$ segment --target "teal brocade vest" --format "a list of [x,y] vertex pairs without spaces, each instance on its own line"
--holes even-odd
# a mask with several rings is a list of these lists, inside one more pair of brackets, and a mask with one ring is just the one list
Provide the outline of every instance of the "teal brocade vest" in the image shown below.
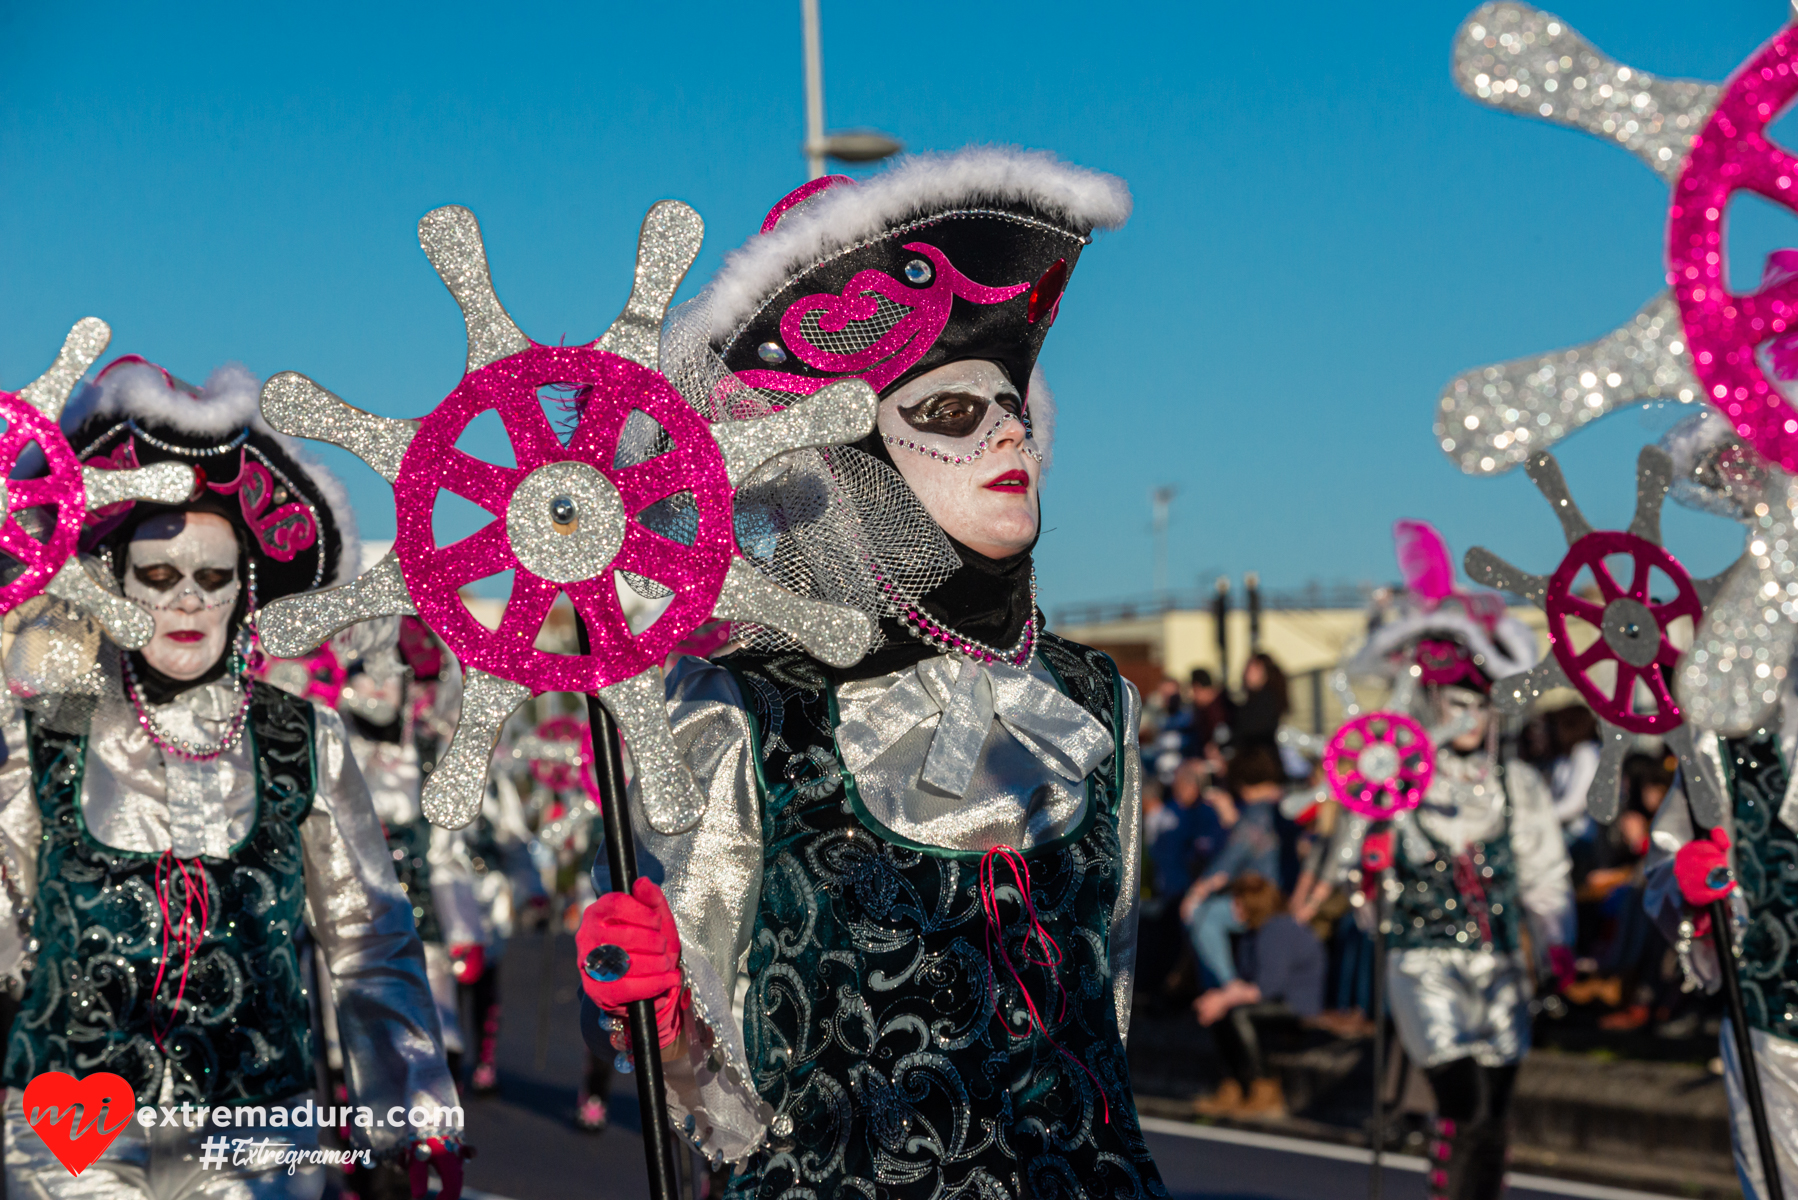
[[34,723],[27,729],[31,774],[42,823],[32,934],[37,945],[36,962],[6,1049],[4,1084],[18,1089],[44,1071],[117,1073],[130,1083],[141,1106],[159,1101],[165,1064],[172,1072],[173,1101],[201,1104],[266,1103],[293,1096],[314,1086],[309,1006],[294,940],[303,922],[305,888],[300,830],[315,793],[314,716],[310,703],[258,682],[254,686],[247,732],[258,804],[252,829],[228,858],[187,860],[187,877],[203,879],[208,901],[206,925],[182,985],[182,954],[171,937],[167,944],[170,960],[158,985],[164,921],[156,890],[158,866],[163,863],[169,910],[178,921],[184,898],[181,877],[160,854],[118,850],[101,845],[85,827],[80,808],[87,735],[53,731]]
[[[1036,913],[1063,956],[1058,968],[1024,963],[1023,944],[1028,925],[1011,871],[999,868],[994,889],[1002,921],[990,954],[979,880],[982,854],[915,845],[875,823],[835,748],[836,693],[817,661],[805,657],[738,654],[719,660],[739,683],[751,720],[762,810],[763,884],[749,949],[744,1026],[753,1083],[775,1114],[767,1141],[730,1182],[734,1200],[1057,1196],[1166,1197],[1140,1129],[1117,1021],[1109,954],[1110,920],[1124,873],[1117,828],[1121,753],[1134,752],[1134,739],[1117,735],[1123,695],[1115,666],[1104,654],[1043,634],[1037,650],[1065,692],[1113,731],[1118,750],[1088,778],[1088,805],[1076,829],[1024,853]],[[1001,937],[1048,1032],[1036,1028],[996,946]]]
[[1788,770],[1775,738],[1768,736],[1724,740],[1722,746],[1733,806],[1736,834],[1732,850],[1735,874],[1749,910],[1749,922],[1740,942],[1739,973],[1748,1025],[1783,1039],[1798,1041],[1798,834],[1777,818],[1787,790]]
[[1512,811],[1504,766],[1500,763],[1493,775],[1505,798],[1505,821],[1500,833],[1457,854],[1428,834],[1414,819],[1411,832],[1429,845],[1435,853],[1427,862],[1414,863],[1395,837],[1394,880],[1399,885],[1392,902],[1387,945],[1395,949],[1453,948],[1472,949],[1486,948],[1500,954],[1515,953],[1520,947],[1518,881],[1510,830]]

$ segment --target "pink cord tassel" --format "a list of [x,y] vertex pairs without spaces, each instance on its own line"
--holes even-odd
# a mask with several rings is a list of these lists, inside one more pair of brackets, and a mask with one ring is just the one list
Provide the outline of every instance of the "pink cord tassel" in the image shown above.
[[[1000,959],[1019,990],[1032,1024],[1051,1046],[1088,1076],[1101,1097],[1105,1122],[1109,1123],[1109,1098],[1091,1070],[1049,1034],[1045,1024],[1006,946],[1004,926],[997,899],[995,862],[1002,862],[1011,870],[1028,925],[1021,952],[1026,965],[1041,966],[1048,970],[1061,999],[1057,1023],[1065,1016],[1068,996],[1057,971],[1063,957],[1059,947],[1041,922],[1031,894],[1028,865],[1021,854],[1012,847],[1002,845],[990,849],[981,860],[979,883],[983,912],[986,920],[986,949],[989,991],[994,995],[994,1013],[1004,1021],[992,975],[993,943],[997,935]],[[1024,1036],[1011,1030],[1007,1021],[1008,1031],[1015,1040]],[[1033,941],[1039,954],[1030,953]]]
[[[193,959],[203,940],[210,916],[209,902],[204,871],[197,859],[190,864],[178,859],[170,849],[158,861],[155,874],[155,891],[162,918],[159,967],[151,993],[153,999],[158,993],[167,971],[170,957],[171,923],[175,925],[173,940],[181,951],[183,959],[179,981],[169,1020],[159,1032],[152,1025],[152,1034],[158,1048],[162,1049],[162,1040],[179,1020],[179,1010]],[[172,907],[169,890],[178,875],[182,886],[182,905],[179,921],[171,922]],[[196,885],[198,893],[199,924],[195,928],[191,920],[196,903]]]

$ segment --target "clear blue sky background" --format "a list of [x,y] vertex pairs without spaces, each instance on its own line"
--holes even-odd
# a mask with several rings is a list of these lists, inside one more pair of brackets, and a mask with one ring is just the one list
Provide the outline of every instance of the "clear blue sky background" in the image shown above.
[[[829,123],[887,129],[918,150],[992,141],[1045,148],[1130,181],[1137,215],[1085,256],[1044,359],[1063,413],[1039,559],[1045,605],[1146,593],[1153,582],[1148,489],[1173,483],[1172,583],[1258,569],[1272,587],[1395,577],[1388,527],[1401,515],[1435,520],[1458,552],[1480,542],[1537,571],[1559,561],[1559,529],[1521,472],[1492,481],[1462,477],[1433,445],[1431,409],[1444,381],[1467,367],[1583,341],[1614,328],[1660,287],[1666,188],[1631,156],[1575,132],[1503,116],[1460,96],[1449,79],[1450,37],[1468,9],[1456,0],[1291,4],[983,2],[823,3]],[[418,416],[456,384],[464,351],[461,320],[414,241],[416,219],[440,203],[465,203],[481,217],[500,295],[525,331],[540,341],[591,339],[623,305],[640,216],[659,197],[683,198],[707,219],[708,243],[684,296],[755,229],[770,203],[804,179],[798,2],[475,6],[448,0],[427,5],[0,5],[0,383],[17,388],[46,366],[72,320],[92,312],[114,325],[113,353],[141,352],[194,381],[228,358],[264,374],[299,368],[363,408]],[[1786,0],[1565,0],[1559,13],[1609,54],[1658,74],[1721,79],[1786,19]],[[1634,452],[1677,414],[1616,414],[1562,447],[1576,496],[1600,524],[1628,520]],[[1669,541],[1699,571],[1719,570],[1740,551],[1740,537],[1714,519],[1669,518]],[[373,473],[338,453],[367,537],[392,536],[391,490]],[[1798,236],[1759,211],[1737,222],[1739,270],[1758,276],[1759,255]]]

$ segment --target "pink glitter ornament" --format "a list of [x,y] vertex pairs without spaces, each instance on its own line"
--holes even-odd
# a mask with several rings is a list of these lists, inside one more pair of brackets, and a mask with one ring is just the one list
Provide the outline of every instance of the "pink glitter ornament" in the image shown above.
[[1418,806],[1433,779],[1435,749],[1428,734],[1417,721],[1398,713],[1383,711],[1363,714],[1348,721],[1334,735],[1324,751],[1322,762],[1330,792],[1346,809],[1373,820],[1382,820]]
[[[0,435],[0,477],[3,481],[5,523],[0,526],[0,550],[24,565],[24,571],[0,589],[0,612],[5,612],[44,592],[50,581],[74,553],[88,502],[81,466],[60,427],[15,393],[0,392],[0,418],[6,427]],[[24,530],[16,517],[22,510],[41,507],[54,509],[46,540],[41,540]],[[48,466],[44,476],[30,479],[10,478],[27,446],[37,444]]]
[[[1635,733],[1663,734],[1684,720],[1667,682],[1667,677],[1682,653],[1669,636],[1669,625],[1682,616],[1697,622],[1704,607],[1684,566],[1660,545],[1624,531],[1595,531],[1575,542],[1550,578],[1544,600],[1551,651],[1576,690],[1600,719]],[[1570,616],[1585,622],[1602,633],[1583,650],[1576,650],[1566,625]],[[1676,588],[1672,599],[1656,602],[1649,595],[1651,573],[1659,570]],[[1626,556],[1634,564],[1627,588],[1618,583],[1604,560],[1610,556]],[[1601,596],[1597,602],[1580,597],[1573,590],[1577,576],[1589,569]],[[1636,712],[1633,699],[1638,679],[1649,688],[1655,699],[1655,712]],[[1594,679],[1593,673],[1609,664],[1615,674],[1607,686]]]
[[[394,548],[418,615],[464,664],[542,692],[595,692],[661,664],[670,650],[711,616],[736,548],[731,522],[734,493],[706,421],[656,372],[595,347],[533,346],[470,373],[450,396],[420,422],[394,485],[398,527]],[[647,630],[632,634],[619,601],[613,571],[629,571],[674,589],[672,604]],[[550,606],[565,593],[585,623],[592,651],[584,655],[555,654],[534,648]],[[443,490],[486,508],[497,520],[467,538],[440,548],[432,531],[432,511]],[[496,410],[511,440],[516,468],[495,467],[455,447],[471,419]],[[692,496],[698,529],[690,547],[663,537],[633,518],[652,504],[683,492]],[[653,418],[674,443],[671,450],[619,470],[614,464],[624,423],[638,410]],[[515,576],[500,627],[491,631],[474,619],[459,595],[460,587],[508,570]],[[558,439],[538,399],[539,387],[563,384],[584,392],[578,425],[566,445]],[[516,494],[528,476],[553,463],[575,463],[588,471],[568,473],[535,508]],[[600,535],[587,554],[557,556],[558,542],[581,536],[583,525]],[[575,527],[563,533],[550,509],[556,498],[568,499]],[[527,538],[549,543],[542,558],[532,553]],[[535,572],[526,563],[550,567],[557,580]],[[573,497],[584,483],[590,495]]]
[[597,802],[596,788],[593,777],[593,753],[588,723],[569,716],[557,716],[541,722],[534,735],[543,742],[577,742],[575,761],[570,762],[560,758],[538,757],[530,761],[531,774],[536,781],[554,792],[566,792],[579,785]]
[[1694,370],[1706,398],[1731,421],[1739,435],[1788,472],[1798,471],[1798,413],[1767,377],[1757,353],[1761,344],[1798,328],[1798,276],[1779,271],[1766,286],[1752,293],[1733,292],[1727,282],[1725,224],[1729,200],[1744,189],[1798,213],[1798,158],[1770,142],[1766,130],[1798,94],[1798,28],[1787,28],[1762,47],[1728,81],[1713,113],[1693,142],[1673,192],[1668,229],[1669,278],[1683,319]]

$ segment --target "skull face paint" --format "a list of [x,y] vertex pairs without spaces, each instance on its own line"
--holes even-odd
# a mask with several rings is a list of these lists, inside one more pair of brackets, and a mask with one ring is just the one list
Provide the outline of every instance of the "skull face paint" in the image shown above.
[[228,520],[212,512],[162,513],[140,524],[128,546],[123,593],[152,614],[156,634],[141,652],[147,664],[170,678],[183,681],[198,678],[218,662],[226,648],[230,623],[242,586],[238,571],[239,543]]
[[1491,720],[1490,698],[1480,692],[1464,687],[1450,685],[1436,689],[1433,704],[1437,722],[1441,725],[1461,725],[1471,722],[1471,726],[1453,738],[1450,744],[1454,749],[1467,753],[1477,750],[1486,742]]
[[944,365],[898,387],[881,400],[877,426],[902,477],[944,531],[967,547],[993,558],[1005,558],[1027,549],[1038,535],[1040,455],[1031,439],[1021,397],[1002,369],[990,360],[965,360]]

